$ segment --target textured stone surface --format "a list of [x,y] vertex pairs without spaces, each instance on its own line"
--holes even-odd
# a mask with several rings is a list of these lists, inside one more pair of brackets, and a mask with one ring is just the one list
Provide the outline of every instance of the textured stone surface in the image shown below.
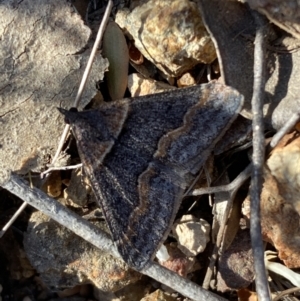
[[80,168],[72,171],[70,182],[69,181],[68,186],[64,191],[64,198],[70,201],[78,206],[85,206],[87,203],[92,194],[90,185],[88,180],[86,176],[82,173],[82,169]]
[[141,301],[173,301],[177,300],[177,299],[164,293],[162,290],[156,290],[156,291],[141,299]]
[[250,236],[249,230],[240,230],[229,248],[224,252],[219,260],[219,271],[217,277],[217,284],[218,290],[223,292],[228,290],[232,288],[237,289],[244,288],[248,287],[250,283],[254,280],[254,270],[253,259]]
[[[298,77],[300,70],[300,52],[295,50],[300,47],[295,44],[299,43],[297,40],[290,37],[284,37],[278,47],[279,51],[269,53],[268,57],[269,57],[268,63],[266,89],[266,98],[270,104],[268,108],[268,115],[271,115],[271,122],[274,129],[280,129],[290,118],[293,113],[299,109],[300,99],[294,95],[299,95],[300,91],[300,87]],[[281,49],[283,53],[279,53]]]
[[172,89],[176,89],[176,87],[169,85],[166,83],[144,78],[143,76],[136,73],[134,73],[128,76],[128,88],[130,92],[132,97],[145,95],[163,92],[164,91]]
[[177,81],[178,88],[179,87],[185,87],[195,85],[197,84],[195,78],[192,76],[190,72],[186,72],[188,73],[184,73]]
[[207,244],[210,240],[210,226],[205,220],[196,218],[191,215],[184,215],[180,220],[176,221],[173,227],[173,233],[178,242],[178,248],[187,256],[195,256],[200,253],[203,252]]
[[136,47],[140,50],[143,55],[153,63],[168,76],[176,76],[180,75],[194,66],[199,63],[211,63],[216,57],[214,46],[203,24],[196,4],[186,0],[151,0],[138,6],[132,12],[124,11],[120,12],[116,19],[117,23],[128,32],[133,39]]
[[[67,1],[55,0],[48,1],[36,0],[25,0],[20,2],[12,0],[1,1],[0,12],[0,34],[1,38],[0,49],[0,140],[0,161],[5,165],[4,167],[24,174],[29,170],[40,170],[43,165],[49,162],[49,156],[54,154],[64,125],[62,115],[55,109],[60,106],[67,107],[72,106],[88,55],[87,51],[79,54],[84,50],[90,35],[90,31]],[[82,105],[87,104],[96,92],[95,81],[102,79],[104,70],[108,66],[105,60],[97,58],[83,97]]]
[[[61,288],[72,287],[79,284],[92,283],[98,288],[104,291],[116,291],[129,284],[138,280],[141,276],[129,268],[123,261],[116,259],[112,256],[99,250],[70,231],[59,225],[48,217],[39,212],[35,212],[31,216],[28,227],[27,232],[24,236],[24,243],[25,251],[31,263],[35,268],[44,282],[50,287]],[[103,223],[96,224],[103,228]]]
[[167,245],[167,249],[169,256],[168,260],[162,261],[159,260],[159,263],[163,266],[184,277],[188,277],[187,276],[189,272],[194,271],[199,268],[199,264],[197,262],[195,257],[188,257],[178,248],[178,244],[172,243],[169,245]]
[[42,190],[47,193],[50,197],[56,198],[56,197],[60,196],[60,195],[62,191],[62,182],[61,175],[60,171],[53,171],[48,177],[46,180],[46,181],[42,187]]
[[278,257],[283,260],[285,265],[290,268],[300,268],[300,234],[299,225],[300,219],[299,215],[300,211],[300,189],[299,168],[300,140],[297,133],[291,133],[285,137],[273,151],[267,162],[268,167],[265,171],[265,181],[261,197],[261,215],[262,231],[264,239],[272,243],[278,252]]
[[281,196],[285,199],[287,203],[291,204],[296,211],[300,214],[300,149],[300,140],[296,131],[286,136],[283,141],[273,150],[271,155],[267,162],[267,166],[269,167],[270,171],[273,176],[277,180],[280,191]]

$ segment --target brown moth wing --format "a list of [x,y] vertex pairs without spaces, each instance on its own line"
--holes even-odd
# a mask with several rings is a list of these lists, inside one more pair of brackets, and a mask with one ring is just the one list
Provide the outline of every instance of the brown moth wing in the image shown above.
[[66,120],[71,126],[76,139],[80,156],[86,172],[89,177],[96,197],[102,208],[114,240],[123,259],[135,269],[140,270],[154,257],[156,252],[168,234],[181,201],[183,193],[191,178],[190,174],[195,175],[207,158],[214,146],[239,113],[244,99],[236,90],[215,82],[204,85],[170,91],[158,94],[128,99],[105,104],[98,110],[79,112],[65,111]]

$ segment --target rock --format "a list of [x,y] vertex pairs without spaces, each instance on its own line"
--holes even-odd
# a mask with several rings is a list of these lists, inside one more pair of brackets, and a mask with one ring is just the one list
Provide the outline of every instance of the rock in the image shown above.
[[162,291],[160,290],[156,290],[156,291],[141,299],[141,301],[175,301],[176,299],[166,294]]
[[[277,52],[271,52],[268,56],[268,63],[266,87],[266,98],[270,104],[268,107],[268,115],[272,113],[270,122],[273,128],[278,129],[285,125],[285,124],[298,109],[300,105],[300,100],[294,96],[300,94],[300,87],[296,77],[300,71],[300,52],[294,50],[299,48],[299,40],[288,37],[281,38],[281,42],[279,45],[275,45],[275,49],[279,49]],[[282,48],[282,53],[279,52]]]
[[135,73],[134,73],[129,76],[128,81],[128,88],[130,92],[132,97],[140,96],[162,92],[171,89],[176,89],[176,87],[171,86],[163,82],[159,82],[151,79],[147,79],[140,75]]
[[217,277],[217,290],[223,292],[232,289],[236,289],[245,288],[249,286],[249,284],[253,282],[254,278],[254,270],[252,249],[251,244],[250,233],[248,229],[244,230],[240,230],[233,241],[231,245],[227,250],[223,252],[218,265],[219,269]]
[[73,170],[72,172],[70,181],[67,188],[64,191],[64,199],[69,200],[74,203],[78,206],[82,206],[86,205],[91,194],[91,187],[87,178],[82,172],[82,168],[78,168],[80,169]]
[[170,256],[166,247],[163,243],[156,253],[156,257],[157,259],[160,263],[163,262],[168,261],[166,260],[170,259]]
[[[294,162],[298,162],[300,149],[300,140],[296,131],[286,135],[273,151],[267,161],[267,166],[264,170],[264,183],[261,195],[261,218],[262,232],[264,240],[272,244],[278,250],[278,256],[288,268],[300,268],[300,254],[299,250],[300,246],[300,232],[298,227],[291,227],[291,225],[298,225],[300,221],[299,212],[300,208],[299,197],[299,189],[300,185],[299,176],[299,166]],[[250,215],[250,200],[248,196],[243,204],[243,213],[249,221]]]
[[270,157],[267,162],[267,165],[272,175],[277,181],[280,194],[285,200],[287,203],[291,204],[296,211],[300,214],[300,165],[294,163],[299,162],[300,158],[300,140],[298,132],[294,130],[294,132],[290,134],[285,136],[278,146],[273,150]]
[[185,87],[195,85],[197,84],[195,79],[190,72],[186,72],[188,73],[184,73],[177,81],[178,88],[179,87]]
[[46,181],[42,187],[42,190],[48,194],[49,196],[54,198],[60,196],[60,195],[62,191],[62,182],[61,175],[60,171],[54,171],[48,175],[48,177],[46,180]]
[[145,296],[151,292],[153,291],[153,286],[152,288],[151,283],[147,277],[145,277],[140,280],[134,283],[128,285],[115,293],[116,297],[118,297],[118,300],[125,301],[139,301]]
[[200,253],[203,252],[207,244],[210,240],[209,234],[210,232],[210,225],[206,221],[202,219],[198,219],[191,215],[184,215],[181,219],[176,221],[172,229],[174,235],[178,242],[178,248],[187,256],[195,256]]
[[131,12],[122,10],[116,15],[116,21],[120,27],[126,30],[134,41],[135,45],[146,58],[156,65],[166,76],[175,77],[180,75],[187,71],[199,63],[212,63],[216,57],[216,53],[212,42],[202,22],[200,14],[196,4],[187,0],[150,0],[134,8]]
[[[180,276],[187,277],[188,273],[192,272],[190,271],[195,271],[198,267],[200,267],[195,265],[196,259],[195,257],[187,257],[184,253],[179,250],[178,246],[171,244],[172,245],[168,245],[167,251],[168,250],[169,257],[168,259],[163,261],[159,260],[160,264],[165,267],[180,275]],[[196,268],[194,270],[194,266],[196,266]]]
[[[64,0],[52,0],[45,2],[41,0],[27,0],[19,2],[11,0],[3,0],[0,7],[0,31],[1,35],[0,54],[1,59],[0,70],[0,125],[0,160],[4,168],[23,174],[30,170],[41,171],[49,161],[49,157],[54,155],[62,132],[65,125],[63,118],[56,108],[62,105],[67,108],[72,106],[78,87],[80,78],[89,55],[88,51],[82,51],[86,48],[90,35],[90,30],[83,22],[70,3]],[[95,82],[102,79],[108,63],[99,56],[95,60],[87,86],[82,98],[81,107],[86,105],[96,93]]]
[[[27,232],[24,236],[24,245],[25,251],[32,265],[35,267],[43,281],[49,286],[58,289],[72,287],[79,284],[92,283],[100,290],[108,292],[113,292],[118,290],[127,285],[136,281],[140,278],[140,274],[130,269],[125,263],[102,251],[93,246],[67,229],[59,225],[54,221],[40,212],[36,212],[31,215],[28,227]],[[97,225],[103,228],[103,224],[98,223]]]
[[117,298],[115,295],[115,293],[109,292],[105,292],[98,289],[94,289],[94,296],[96,300],[107,301],[121,301],[121,299]]
[[[262,232],[264,239],[274,245],[278,252],[278,256],[288,268],[300,268],[300,234],[299,227],[290,225],[299,225],[300,221],[300,204],[299,200],[300,194],[299,166],[300,142],[297,131],[293,133],[286,135],[273,151],[267,161],[267,167],[264,172],[264,183],[261,198],[261,218]],[[249,208],[247,213],[248,197],[244,203],[244,214],[249,217]]]

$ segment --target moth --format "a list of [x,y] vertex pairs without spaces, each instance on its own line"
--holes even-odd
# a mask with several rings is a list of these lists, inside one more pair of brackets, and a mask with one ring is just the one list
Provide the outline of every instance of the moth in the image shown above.
[[243,96],[232,88],[217,82],[212,82],[207,84],[150,95],[105,103],[98,109],[79,112],[75,109],[67,110],[60,110],[65,116],[65,120],[70,126],[77,142],[78,151],[85,171],[88,176],[97,200],[102,209],[114,241],[124,261],[137,270],[142,270],[154,257],[157,251],[169,233],[185,191],[192,182],[212,151],[216,143],[223,135],[237,116],[243,106]]

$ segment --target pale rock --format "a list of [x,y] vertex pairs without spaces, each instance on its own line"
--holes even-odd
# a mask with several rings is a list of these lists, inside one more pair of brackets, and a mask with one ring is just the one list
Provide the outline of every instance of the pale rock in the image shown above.
[[167,261],[170,257],[170,254],[169,256],[168,251],[165,245],[162,245],[159,250],[158,250],[156,254],[156,258],[157,258],[159,262],[163,262]]
[[132,74],[128,77],[128,88],[130,92],[132,97],[140,96],[145,95],[163,92],[164,91],[172,89],[176,89],[176,87],[171,86],[166,83],[157,81],[151,79],[147,79],[140,75],[136,73]]
[[184,215],[180,220],[176,221],[172,229],[174,235],[178,242],[178,248],[187,256],[195,256],[200,253],[203,252],[207,244],[210,240],[209,233],[210,235],[210,226],[205,220],[197,218],[191,215]]
[[216,59],[216,53],[213,43],[201,20],[201,16],[196,4],[187,0],[150,0],[136,7],[130,12],[127,10],[120,10],[116,17],[116,21],[122,29],[124,29],[134,41],[136,46],[144,56],[154,64],[167,76],[176,77],[200,63],[210,64]]
[[188,73],[184,73],[177,81],[178,88],[179,87],[185,87],[189,86],[196,85],[196,83],[195,79],[191,74],[190,72],[186,72]]
[[141,301],[174,301],[177,299],[173,297],[166,294],[161,290],[160,291],[159,289],[154,292],[141,299]]

